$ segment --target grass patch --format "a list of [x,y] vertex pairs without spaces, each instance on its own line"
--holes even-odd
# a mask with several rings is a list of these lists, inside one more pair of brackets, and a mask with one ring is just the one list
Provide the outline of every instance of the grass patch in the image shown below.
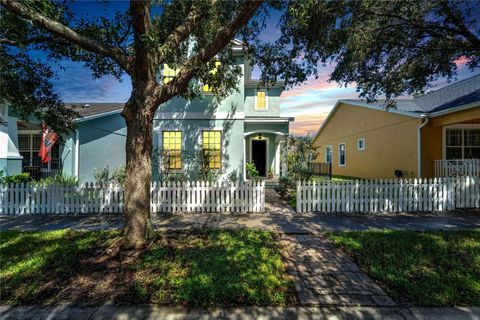
[[106,258],[109,247],[120,239],[119,233],[114,231],[92,232],[65,230],[46,232],[28,232],[8,231],[0,233],[0,287],[2,304],[45,304],[68,303],[100,304],[110,301],[117,303],[148,303],[195,306],[258,305],[288,305],[293,297],[290,282],[286,276],[273,232],[242,230],[202,230],[156,236],[156,240],[134,265],[125,268],[116,258]]
[[326,176],[315,176],[315,175],[311,178],[315,181],[334,181],[332,182],[347,181],[364,180],[366,179],[355,177],[349,176],[333,175],[331,180]]
[[349,231],[328,233],[327,236],[343,248],[359,265],[361,269],[382,285],[391,296],[398,301],[421,306],[480,306],[480,230],[414,232],[416,231],[370,230],[368,231]]

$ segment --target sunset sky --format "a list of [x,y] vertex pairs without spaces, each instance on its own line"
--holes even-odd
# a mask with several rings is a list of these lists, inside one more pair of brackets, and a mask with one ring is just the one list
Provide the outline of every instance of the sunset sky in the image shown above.
[[[281,97],[281,110],[282,116],[294,116],[295,120],[290,129],[292,133],[302,135],[315,132],[319,127],[338,99],[358,98],[355,86],[340,88],[337,83],[327,81],[334,66],[321,67],[318,79],[310,79],[300,86],[284,91]],[[131,86],[129,76],[124,76],[121,82],[111,76],[107,76],[100,79],[93,79],[91,72],[80,63],[65,61],[63,70],[54,66],[58,72],[58,77],[54,82],[54,87],[56,91],[65,102],[126,102],[130,94]],[[263,41],[273,41],[281,34],[277,28],[280,12],[272,12],[265,29],[260,36]],[[94,16],[98,9],[98,2],[76,2],[75,11],[83,15]],[[473,73],[464,66],[465,61],[461,59],[457,62],[458,68],[458,76],[453,81],[461,80],[480,73],[478,69]],[[433,89],[437,89],[448,84],[444,79],[439,79]],[[128,2],[113,2],[114,6],[120,7],[128,5]]]

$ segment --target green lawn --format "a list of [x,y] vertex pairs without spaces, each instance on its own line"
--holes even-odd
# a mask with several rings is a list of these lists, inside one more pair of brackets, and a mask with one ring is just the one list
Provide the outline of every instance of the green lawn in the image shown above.
[[480,230],[460,231],[431,231],[425,232],[403,231],[372,231],[352,231],[328,233],[327,236],[343,248],[363,270],[374,279],[397,301],[426,306],[452,306],[457,305],[480,306]]
[[0,233],[0,304],[32,304],[75,303],[99,304],[111,301],[118,303],[149,303],[196,306],[259,305],[287,305],[293,301],[292,287],[285,274],[274,234],[268,232],[247,230],[223,231],[202,230],[164,235],[159,235],[146,253],[142,255],[137,263],[128,267],[123,266],[116,258],[107,258],[108,247],[120,240],[118,232],[88,232],[62,230],[50,232],[23,232],[9,231]]

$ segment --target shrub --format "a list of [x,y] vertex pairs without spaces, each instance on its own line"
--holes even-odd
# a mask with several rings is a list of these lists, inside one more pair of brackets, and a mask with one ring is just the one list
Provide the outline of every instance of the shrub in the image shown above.
[[97,183],[114,183],[123,184],[125,180],[126,173],[126,169],[125,166],[121,165],[121,166],[114,168],[114,169],[111,174],[110,172],[110,168],[108,166],[104,168],[100,169],[94,169],[93,175]]
[[0,184],[6,184],[23,183],[27,183],[32,181],[34,180],[30,177],[29,173],[24,173],[8,176],[4,176],[4,172],[0,170]]
[[77,185],[78,181],[76,177],[65,174],[58,173],[57,175],[39,180],[39,184],[48,185],[54,184],[66,186],[73,186]]
[[275,188],[276,192],[283,198],[289,200],[292,195],[296,192],[296,180],[289,176],[290,177],[280,177],[278,183],[278,187]]
[[254,179],[258,178],[259,174],[258,169],[257,171],[256,167],[254,163],[248,163],[247,161],[246,166],[246,170],[247,178],[250,179]]

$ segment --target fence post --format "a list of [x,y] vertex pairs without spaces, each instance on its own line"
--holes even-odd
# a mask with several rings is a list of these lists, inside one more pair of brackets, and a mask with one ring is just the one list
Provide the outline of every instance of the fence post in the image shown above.
[[296,209],[297,213],[301,213],[301,202],[302,197],[301,193],[302,189],[301,186],[300,181],[297,181],[297,185],[296,202]]

